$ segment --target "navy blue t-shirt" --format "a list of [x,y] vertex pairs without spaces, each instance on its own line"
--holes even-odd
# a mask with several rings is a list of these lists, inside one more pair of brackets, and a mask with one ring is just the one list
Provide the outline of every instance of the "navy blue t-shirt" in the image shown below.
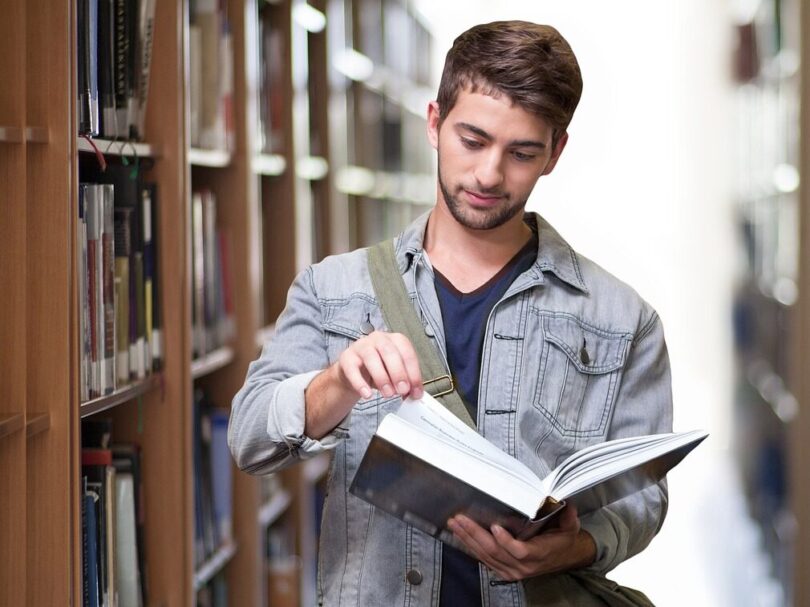
[[[477,419],[479,379],[484,336],[490,311],[507,290],[517,276],[528,269],[536,259],[537,237],[536,232],[532,238],[501,270],[482,286],[469,293],[461,293],[442,275],[434,269],[436,290],[442,314],[449,367],[456,387],[473,420]],[[447,607],[456,605],[481,606],[480,580],[478,562],[461,551],[445,544],[443,548],[440,606]]]

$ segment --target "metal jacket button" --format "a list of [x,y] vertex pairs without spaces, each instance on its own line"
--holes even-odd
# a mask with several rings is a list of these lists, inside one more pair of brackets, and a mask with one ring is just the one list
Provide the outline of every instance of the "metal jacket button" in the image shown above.
[[418,585],[422,583],[423,577],[420,571],[416,569],[413,569],[407,572],[406,578],[409,583],[413,585]]
[[589,365],[590,361],[590,357],[587,351],[586,346],[586,342],[587,341],[583,340],[583,344],[579,353],[581,362],[585,365]]

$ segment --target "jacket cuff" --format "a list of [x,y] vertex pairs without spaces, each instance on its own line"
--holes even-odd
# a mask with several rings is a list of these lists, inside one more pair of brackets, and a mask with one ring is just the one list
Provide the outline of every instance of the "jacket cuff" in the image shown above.
[[617,562],[616,558],[619,544],[619,538],[616,530],[605,510],[601,509],[581,517],[581,529],[590,534],[594,541],[596,548],[596,557],[594,562],[584,569],[603,574],[614,568]]
[[272,442],[286,445],[291,454],[300,459],[308,459],[322,452],[335,448],[346,433],[344,429],[338,427],[320,440],[316,440],[304,435],[305,421],[305,391],[311,382],[321,371],[317,370],[289,377],[278,384],[270,401],[267,422],[267,433]]

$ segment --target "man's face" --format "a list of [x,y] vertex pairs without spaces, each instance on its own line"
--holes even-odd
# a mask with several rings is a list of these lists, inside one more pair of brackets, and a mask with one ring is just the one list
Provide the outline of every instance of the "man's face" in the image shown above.
[[553,129],[544,119],[528,112],[503,95],[496,97],[464,90],[460,91],[455,105],[440,126],[438,105],[434,101],[430,105],[428,115],[428,137],[438,152],[439,180],[439,204],[444,204],[454,219],[467,228],[482,230],[494,229],[512,220],[522,221],[522,213],[528,198],[538,178],[552,171],[567,141],[567,135],[563,135],[552,150]]

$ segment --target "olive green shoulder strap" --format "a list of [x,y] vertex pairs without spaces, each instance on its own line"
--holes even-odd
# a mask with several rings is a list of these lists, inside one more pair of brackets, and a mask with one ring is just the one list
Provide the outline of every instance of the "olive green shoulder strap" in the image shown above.
[[437,399],[450,411],[470,427],[475,428],[475,423],[457,391],[450,375],[434,344],[430,342],[412,304],[398,267],[392,240],[386,240],[368,249],[368,265],[373,287],[385,321],[389,330],[406,335],[413,345],[418,357],[426,391]]

